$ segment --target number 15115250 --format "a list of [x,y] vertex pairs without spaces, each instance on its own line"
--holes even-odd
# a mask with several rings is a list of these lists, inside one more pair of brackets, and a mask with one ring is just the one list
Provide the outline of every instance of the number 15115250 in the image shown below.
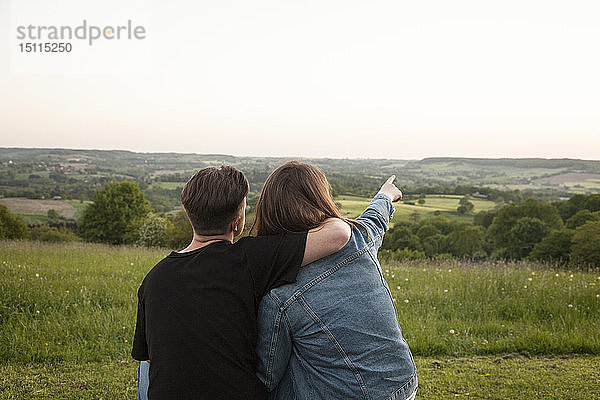
[[21,52],[32,53],[55,53],[72,52],[72,43],[19,43],[19,48]]

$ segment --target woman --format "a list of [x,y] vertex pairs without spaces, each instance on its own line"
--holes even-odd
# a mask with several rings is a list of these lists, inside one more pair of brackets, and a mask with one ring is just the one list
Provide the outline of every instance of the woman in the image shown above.
[[257,205],[254,229],[258,235],[269,235],[315,228],[324,220],[331,217],[344,219],[352,228],[351,239],[339,252],[301,268],[296,283],[275,288],[263,298],[259,310],[259,337],[256,349],[259,357],[258,375],[270,392],[273,399],[414,399],[417,387],[417,376],[413,358],[409,348],[402,336],[389,288],[383,277],[376,257],[393,210],[392,201],[398,201],[403,195],[393,184],[394,175],[383,185],[363,214],[353,221],[343,218],[334,203],[326,177],[317,167],[292,160],[277,168],[267,179]]

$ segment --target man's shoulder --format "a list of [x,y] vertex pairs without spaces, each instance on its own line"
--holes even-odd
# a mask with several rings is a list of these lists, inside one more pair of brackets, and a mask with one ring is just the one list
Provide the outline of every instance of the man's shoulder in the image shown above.
[[159,275],[166,273],[168,274],[171,269],[167,268],[172,264],[177,262],[175,258],[169,256],[172,254],[169,254],[156,263],[146,274],[142,282],[141,286],[143,287],[148,281],[153,279]]

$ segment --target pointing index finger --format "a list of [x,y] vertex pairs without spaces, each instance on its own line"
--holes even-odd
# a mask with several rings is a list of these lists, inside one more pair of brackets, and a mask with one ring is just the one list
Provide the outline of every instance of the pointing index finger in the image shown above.
[[392,184],[396,177],[396,175],[391,175],[393,176],[390,176],[386,182],[386,184]]

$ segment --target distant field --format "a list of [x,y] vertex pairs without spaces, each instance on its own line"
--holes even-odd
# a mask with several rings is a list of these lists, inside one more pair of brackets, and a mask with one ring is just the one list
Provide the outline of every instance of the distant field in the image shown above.
[[[464,216],[457,213],[456,209],[460,200],[463,196],[446,195],[430,195],[425,198],[425,204],[421,205],[417,204],[413,205],[403,204],[402,202],[394,203],[395,211],[391,224],[397,221],[406,221],[415,211],[419,213],[421,218],[433,216],[435,211],[439,211],[441,215],[451,219],[461,219],[467,221],[472,220],[473,214],[482,211],[486,211],[494,208],[496,204],[492,201],[479,199],[474,198],[470,200],[475,206],[474,211],[469,215]],[[370,198],[354,196],[339,196],[335,200],[341,204],[343,213],[347,216],[353,218],[361,214],[368,205],[371,199]],[[417,203],[417,199],[409,201]]]
[[182,187],[186,184],[183,182],[164,182],[160,181],[153,184],[153,186],[159,187],[163,189],[167,189],[171,190],[173,189],[184,188]]
[[10,211],[24,219],[27,224],[41,224],[48,223],[47,212],[52,209],[56,210],[60,216],[71,220],[75,220],[82,216],[83,210],[89,202],[81,202],[78,200],[62,200],[14,198],[1,198],[0,203],[8,207]]
[[582,173],[566,173],[564,174],[554,175],[549,177],[543,178],[536,180],[536,183],[550,183],[559,184],[563,183],[567,184],[586,181],[591,180],[600,180],[600,174]]
[[87,206],[89,204],[93,202],[89,201],[83,201],[83,202],[79,200],[65,200],[74,207],[75,207],[76,211],[73,217],[74,220],[78,220],[83,216],[83,212]]
[[[419,399],[448,399],[462,396],[475,399],[526,399],[539,398],[592,400],[600,397],[600,271],[569,271],[531,263],[507,264],[472,264],[455,261],[419,262],[383,262],[383,275],[389,285],[403,333],[414,354],[419,372]],[[99,399],[121,399],[135,397],[135,363],[130,356],[136,309],[136,291],[145,274],[168,250],[82,244],[53,245],[30,242],[0,241],[0,390],[1,399]]]

